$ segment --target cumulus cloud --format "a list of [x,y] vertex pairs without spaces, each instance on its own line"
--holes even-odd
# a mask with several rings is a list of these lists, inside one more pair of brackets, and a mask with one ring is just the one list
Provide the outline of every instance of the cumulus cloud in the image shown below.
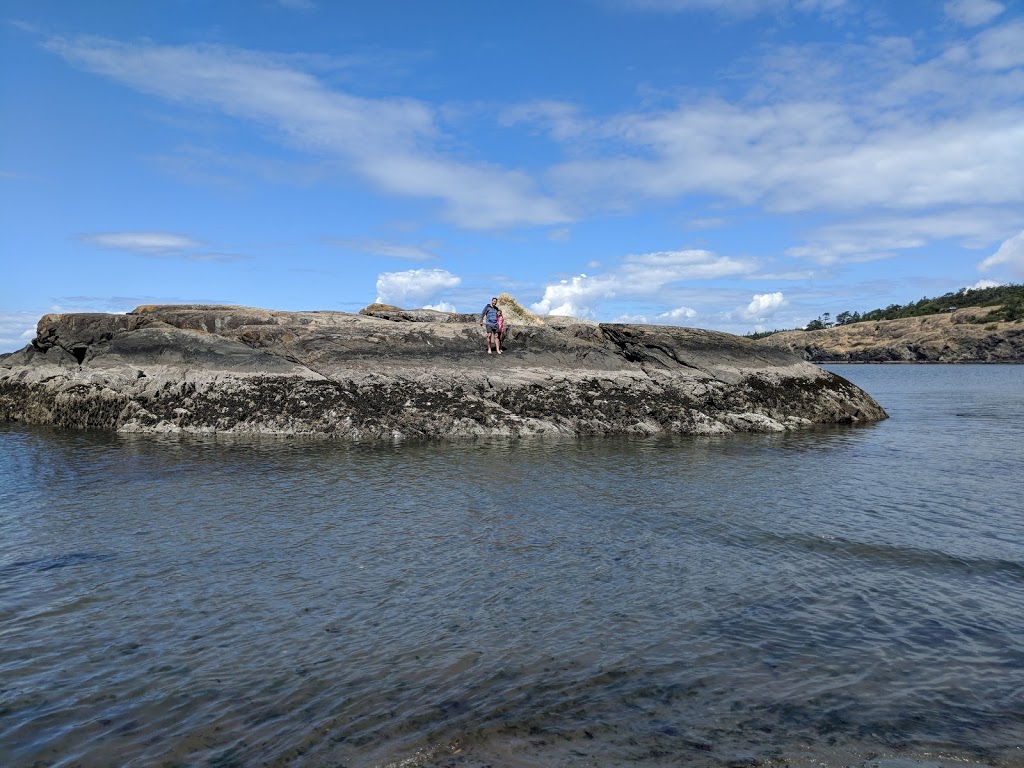
[[192,261],[236,261],[246,259],[244,255],[209,251],[204,243],[182,235],[164,232],[110,232],[85,234],[78,236],[80,241],[106,248],[156,258],[177,258]]
[[662,319],[677,320],[691,319],[697,316],[696,310],[689,307],[681,306],[667,312],[659,314],[658,318]]
[[295,59],[220,46],[129,44],[101,38],[52,39],[46,46],[75,65],[172,102],[214,109],[231,117],[274,129],[280,140],[290,146],[330,158],[387,193],[443,201],[448,217],[461,227],[478,228],[562,224],[571,219],[559,202],[538,192],[533,179],[524,172],[482,162],[464,162],[436,150],[443,140],[434,109],[414,99],[373,99],[355,96],[332,87],[296,65]]
[[1005,6],[1001,3],[990,0],[950,0],[944,4],[944,10],[948,18],[969,27],[978,26],[989,22],[1005,10]]
[[609,299],[656,300],[668,285],[688,280],[704,280],[750,274],[756,267],[756,261],[718,255],[706,250],[689,249],[680,251],[658,252],[626,256],[620,263],[602,274],[593,276],[582,274],[546,286],[541,300],[530,306],[534,311],[543,314],[593,317],[598,304]]
[[649,321],[647,316],[642,314],[624,313],[617,316],[611,320],[612,323],[633,324],[647,324]]
[[968,287],[967,290],[978,290],[997,287],[1005,284],[1003,283],[987,279],[983,279]]
[[764,322],[772,316],[781,308],[788,304],[782,292],[774,292],[765,294],[755,294],[749,304],[738,312],[739,316],[743,319],[752,322]]
[[461,278],[443,269],[417,269],[397,272],[387,272],[379,274],[376,284],[377,295],[376,302],[395,305],[407,308],[417,308],[425,306],[429,302],[434,302],[433,308],[452,305],[440,300],[440,295],[445,291],[454,289],[461,284]]
[[1010,273],[1020,276],[1024,276],[1024,230],[1015,236],[1004,241],[995,253],[982,261],[978,266],[979,270],[984,272],[1004,266]]
[[455,313],[457,311],[456,306],[446,301],[442,301],[434,305],[425,305],[424,308],[438,311]]

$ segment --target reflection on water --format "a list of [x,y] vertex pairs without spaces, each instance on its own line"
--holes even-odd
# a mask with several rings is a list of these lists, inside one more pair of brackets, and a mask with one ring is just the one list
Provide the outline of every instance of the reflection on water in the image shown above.
[[0,765],[382,765],[405,760],[426,765],[728,765],[768,760],[841,765],[906,756],[1024,765],[1024,518],[1019,489],[1024,418],[1024,366],[835,367],[874,395],[893,417],[882,424],[771,436],[356,445],[297,440],[113,436],[0,426]]

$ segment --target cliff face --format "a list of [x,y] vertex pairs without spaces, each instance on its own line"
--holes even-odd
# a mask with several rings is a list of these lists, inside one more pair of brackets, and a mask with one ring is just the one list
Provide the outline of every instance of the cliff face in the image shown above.
[[760,345],[792,352],[807,360],[818,363],[831,362],[1024,362],[1024,321],[977,324],[969,322],[973,317],[986,315],[990,308],[970,308],[947,313],[895,320],[858,323],[815,331],[787,331],[757,340]]
[[511,326],[504,355],[488,354],[475,316],[374,306],[358,315],[338,312],[281,312],[226,306],[140,306],[128,315],[74,314],[43,316],[34,343],[0,361],[0,418],[10,421],[135,432],[207,432],[320,434],[352,439],[410,436],[451,438],[480,435],[642,433],[665,431],[699,434],[785,430],[813,424],[880,420],[887,416],[880,406],[857,387],[784,351],[723,333],[672,327],[541,322]]

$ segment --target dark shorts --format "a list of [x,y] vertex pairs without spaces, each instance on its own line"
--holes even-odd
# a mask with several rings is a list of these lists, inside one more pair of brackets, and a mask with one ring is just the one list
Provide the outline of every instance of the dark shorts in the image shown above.
[[498,326],[495,324],[486,323],[486,333],[498,333]]

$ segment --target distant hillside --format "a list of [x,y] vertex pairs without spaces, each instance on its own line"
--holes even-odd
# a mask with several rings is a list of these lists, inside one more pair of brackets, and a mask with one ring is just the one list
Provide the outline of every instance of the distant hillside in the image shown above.
[[965,288],[933,298],[924,297],[917,301],[903,305],[894,304],[862,313],[846,311],[838,313],[833,319],[830,313],[825,313],[809,323],[804,330],[817,330],[863,322],[873,322],[927,316],[964,308],[990,308],[988,313],[975,313],[969,322],[984,323],[1019,320],[1024,319],[1024,285],[1004,285],[978,289]]
[[777,332],[759,339],[758,344],[789,350],[815,363],[838,362],[1024,362],[1024,320],[994,320],[1007,305],[958,308],[943,312],[890,320],[862,321],[813,330],[798,330]]

